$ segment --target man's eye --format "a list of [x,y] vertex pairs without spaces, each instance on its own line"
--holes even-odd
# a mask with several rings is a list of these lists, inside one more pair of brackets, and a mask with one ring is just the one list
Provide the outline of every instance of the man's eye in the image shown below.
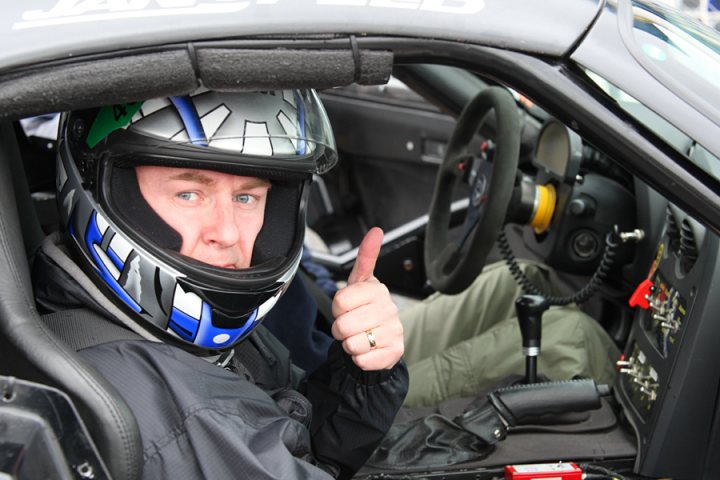
[[251,195],[247,194],[240,194],[235,196],[235,201],[239,203],[247,205],[251,204],[255,201],[255,197]]
[[177,198],[181,200],[188,201],[193,201],[198,199],[198,197],[197,193],[191,192],[182,192],[178,194],[177,193]]

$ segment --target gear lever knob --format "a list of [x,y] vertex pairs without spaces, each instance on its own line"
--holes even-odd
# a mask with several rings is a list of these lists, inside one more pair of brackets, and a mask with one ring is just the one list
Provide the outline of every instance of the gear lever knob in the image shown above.
[[516,300],[515,305],[522,337],[523,341],[523,354],[526,358],[526,383],[535,383],[537,380],[537,357],[540,353],[542,326],[542,314],[549,308],[549,304],[544,296],[536,295],[523,295]]

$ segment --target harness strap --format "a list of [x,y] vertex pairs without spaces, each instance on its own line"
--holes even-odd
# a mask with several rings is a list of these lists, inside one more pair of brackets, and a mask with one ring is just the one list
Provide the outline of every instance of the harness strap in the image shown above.
[[118,340],[143,340],[141,336],[112,322],[87,308],[79,308],[50,313],[40,316],[43,323],[51,330],[54,335],[76,351],[93,346]]

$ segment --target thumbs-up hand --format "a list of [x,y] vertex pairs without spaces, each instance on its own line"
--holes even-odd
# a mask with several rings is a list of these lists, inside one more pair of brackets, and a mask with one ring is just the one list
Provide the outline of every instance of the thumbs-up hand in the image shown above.
[[397,308],[391,298],[388,288],[375,278],[373,273],[382,243],[383,233],[380,228],[375,227],[368,232],[361,243],[355,263],[349,277],[347,286],[338,291],[333,300],[332,310],[335,320],[332,326],[333,337],[342,343],[345,352],[349,354],[357,366],[366,371],[380,370],[392,368],[400,359],[404,353],[403,330],[399,317]]

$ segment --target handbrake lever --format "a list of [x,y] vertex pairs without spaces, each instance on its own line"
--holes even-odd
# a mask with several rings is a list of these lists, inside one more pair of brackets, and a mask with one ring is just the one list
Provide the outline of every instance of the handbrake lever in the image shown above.
[[608,385],[597,385],[593,379],[580,379],[576,380],[546,382],[531,384],[520,384],[500,389],[489,394],[489,401],[503,418],[509,426],[523,425],[540,416],[600,409],[601,405],[600,397],[610,395],[610,389]]
[[455,422],[466,430],[478,436],[490,444],[494,444],[506,437],[508,428],[531,423],[540,416],[600,409],[601,405],[601,397],[609,395],[612,389],[607,385],[598,385],[591,379],[546,382],[529,384],[520,384],[496,390],[488,395],[488,404],[482,407],[467,412],[455,418]]

